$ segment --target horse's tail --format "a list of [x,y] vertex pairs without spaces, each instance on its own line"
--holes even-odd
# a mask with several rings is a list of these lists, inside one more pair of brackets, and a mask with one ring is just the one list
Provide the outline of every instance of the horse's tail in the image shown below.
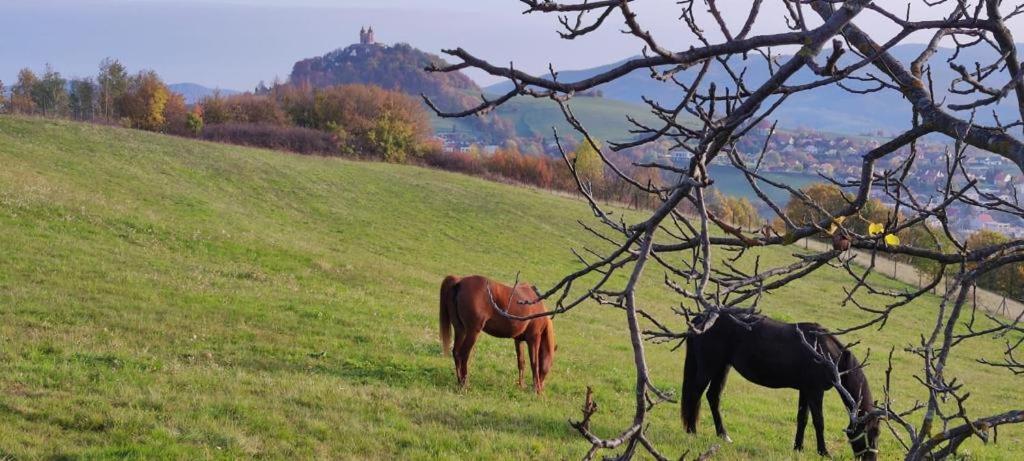
[[442,282],[440,290],[439,315],[439,323],[440,339],[443,355],[449,355],[450,351],[452,325],[451,320],[451,315],[455,313],[456,303],[457,285],[460,279],[452,275],[447,275]]
[[697,359],[694,346],[691,340],[686,346],[686,354],[684,368],[681,411],[681,418],[686,432],[691,433],[695,433],[700,410],[700,392],[698,380]]

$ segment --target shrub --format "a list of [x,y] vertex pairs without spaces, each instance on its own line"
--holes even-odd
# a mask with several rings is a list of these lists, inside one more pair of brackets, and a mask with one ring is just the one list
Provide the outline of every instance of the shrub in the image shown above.
[[424,153],[420,161],[424,165],[448,171],[456,172],[476,176],[485,176],[486,170],[477,157],[471,154],[459,152],[444,152],[439,149],[428,149]]
[[202,130],[201,138],[205,140],[272,149],[285,150],[303,154],[340,155],[335,136],[325,132],[308,128],[280,126],[267,124],[235,123],[223,123],[225,124],[208,125]]
[[288,116],[277,101],[264,94],[259,95],[247,93],[225,96],[216,93],[205,98],[200,103],[206,117],[206,122],[212,124],[239,123],[249,123],[267,125],[289,125],[290,121]]

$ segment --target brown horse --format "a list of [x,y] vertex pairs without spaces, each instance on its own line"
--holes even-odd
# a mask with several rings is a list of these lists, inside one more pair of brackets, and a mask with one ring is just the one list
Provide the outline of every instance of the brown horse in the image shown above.
[[509,319],[496,310],[493,303],[513,316],[522,317],[546,311],[543,302],[522,303],[537,298],[531,285],[520,283],[513,288],[477,275],[462,278],[450,275],[443,280],[440,290],[440,337],[444,354],[448,354],[452,327],[455,333],[455,342],[451,349],[454,360],[457,380],[462,388],[466,386],[470,354],[481,331],[500,338],[511,338],[515,341],[519,374],[519,387],[523,386],[524,364],[521,346],[524,341],[528,347],[535,392],[539,394],[543,391],[544,383],[552,365],[557,348],[553,323],[548,315],[524,321]]

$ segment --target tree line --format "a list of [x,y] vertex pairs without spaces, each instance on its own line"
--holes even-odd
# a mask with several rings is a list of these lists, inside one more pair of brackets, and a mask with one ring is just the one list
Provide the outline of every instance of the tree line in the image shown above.
[[[216,93],[199,102],[205,125],[218,128],[204,132],[205,139],[312,153],[374,159],[397,163],[405,163],[431,149],[432,131],[426,111],[419,102],[406,94],[371,85],[347,84],[317,88],[307,84],[279,84],[268,87],[261,86],[256,92],[225,96]],[[310,145],[322,146],[308,152]]]
[[185,135],[190,129],[189,120],[190,114],[182,96],[171,91],[156,72],[149,69],[130,74],[123,64],[116,60],[107,58],[101,62],[96,76],[92,77],[68,79],[48,64],[40,75],[28,67],[20,70],[16,81],[7,92],[4,83],[0,81],[0,111],[13,114],[68,118],[83,121],[117,124],[127,127]]
[[108,58],[101,62],[96,76],[67,79],[48,64],[41,75],[28,68],[22,69],[9,92],[0,81],[0,111],[13,114],[73,119],[225,142],[322,154],[377,158],[391,162],[405,162],[408,157],[422,154],[429,140],[430,128],[426,113],[418,101],[404,94],[368,85],[341,85],[315,89],[307,85],[276,84],[271,88],[262,87],[258,92],[224,97],[216,94],[190,106],[181,95],[173,92],[155,71],[145,70],[131,74],[120,61]]

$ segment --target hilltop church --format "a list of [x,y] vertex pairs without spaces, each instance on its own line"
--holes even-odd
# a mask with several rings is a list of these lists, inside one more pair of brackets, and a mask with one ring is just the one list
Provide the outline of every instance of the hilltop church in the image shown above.
[[362,45],[371,45],[375,44],[375,40],[374,33],[372,26],[367,29],[366,27],[361,28],[360,33],[360,39],[359,43]]

